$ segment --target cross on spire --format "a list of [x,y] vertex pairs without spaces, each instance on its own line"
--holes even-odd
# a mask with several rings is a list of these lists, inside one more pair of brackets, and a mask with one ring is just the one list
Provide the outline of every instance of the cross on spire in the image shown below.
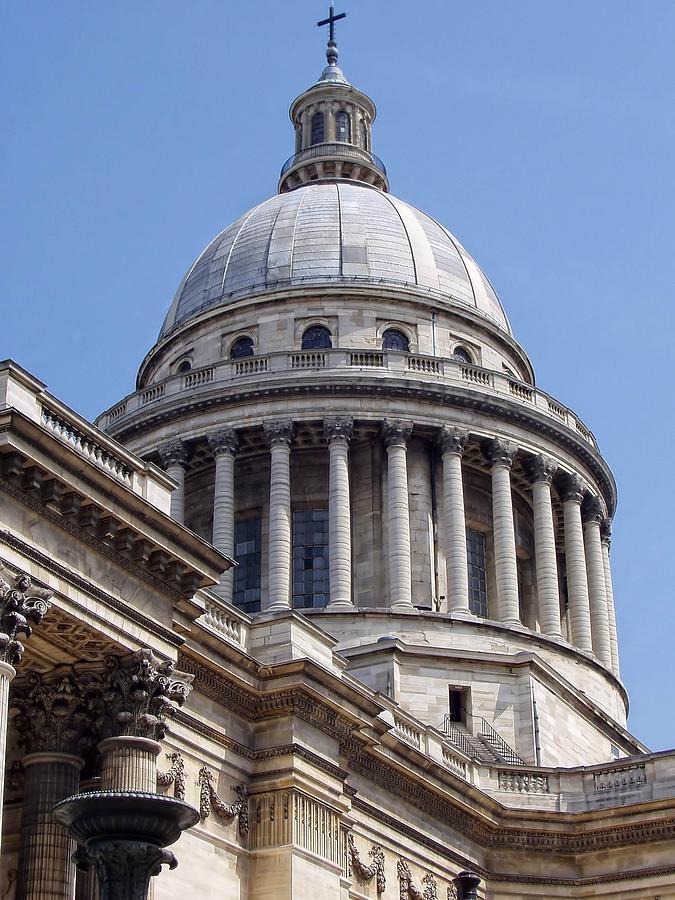
[[335,44],[335,32],[334,30],[335,22],[345,18],[347,14],[343,13],[336,15],[334,13],[334,6],[332,1],[329,8],[329,17],[316,23],[319,28],[320,27],[329,24],[329,44]]

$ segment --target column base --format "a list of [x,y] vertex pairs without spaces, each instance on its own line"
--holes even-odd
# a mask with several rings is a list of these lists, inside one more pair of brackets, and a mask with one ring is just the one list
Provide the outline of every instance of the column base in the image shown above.
[[355,608],[354,603],[350,600],[336,600],[328,603],[325,609],[336,610],[350,610]]
[[409,601],[399,601],[394,603],[390,604],[390,611],[398,613],[404,612],[415,613],[419,610]]
[[292,608],[290,602],[286,601],[275,601],[267,607],[263,612],[268,613],[273,613],[291,610]]

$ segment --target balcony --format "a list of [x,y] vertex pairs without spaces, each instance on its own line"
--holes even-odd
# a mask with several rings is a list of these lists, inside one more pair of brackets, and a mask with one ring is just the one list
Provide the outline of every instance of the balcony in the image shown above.
[[299,152],[288,159],[281,168],[280,179],[292,168],[303,163],[323,158],[336,158],[352,161],[376,168],[386,178],[387,174],[385,165],[377,156],[354,145],[346,143],[335,142],[317,144]]

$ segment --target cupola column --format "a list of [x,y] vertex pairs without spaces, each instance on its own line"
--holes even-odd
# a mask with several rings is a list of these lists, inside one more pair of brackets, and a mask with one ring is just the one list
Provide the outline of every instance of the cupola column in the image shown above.
[[586,557],[593,650],[598,659],[610,669],[612,662],[609,621],[604,567],[601,543],[600,526],[605,517],[605,509],[599,497],[587,496],[583,509],[584,548]]
[[561,493],[563,503],[564,535],[570,620],[571,642],[581,650],[593,651],[589,599],[581,510],[581,505],[586,489],[584,482],[578,475],[568,475],[564,480]]
[[290,608],[291,572],[291,541],[292,537],[290,487],[290,445],[293,438],[294,428],[292,420],[284,419],[265,423],[263,427],[265,436],[271,455],[270,478],[268,559],[268,611],[277,611]]
[[611,531],[611,519],[606,517],[600,525],[601,545],[602,551],[609,624],[611,655],[612,653],[612,670],[619,678],[620,674],[616,617],[610,561]]
[[166,472],[178,485],[171,494],[170,507],[170,516],[180,524],[184,524],[185,512],[184,488],[185,482],[185,471],[187,464],[187,453],[185,445],[181,440],[177,439],[168,442],[158,448],[159,454]]
[[532,485],[535,553],[538,602],[541,627],[544,633],[552,636],[561,637],[560,599],[551,492],[552,479],[557,469],[557,464],[549,458],[539,455],[527,463],[527,470]]
[[324,420],[324,432],[329,446],[329,550],[330,608],[352,607],[352,571],[349,460],[349,444],[353,431],[353,420],[349,418],[341,418],[335,417]]
[[387,533],[388,541],[389,573],[389,591],[390,605],[393,610],[403,610],[414,609],[412,598],[411,550],[407,470],[407,443],[412,432],[413,423],[407,420],[385,419],[382,428],[383,438],[387,453],[388,499]]
[[510,471],[517,449],[516,444],[498,438],[483,442],[482,448],[483,453],[491,465],[493,528],[495,565],[499,619],[505,624],[520,625],[519,609],[518,580],[514,523]]
[[[235,455],[238,449],[238,438],[235,430],[230,427],[225,427],[208,434],[208,441],[215,459],[214,493],[212,539],[213,546],[229,557],[234,556],[234,483]],[[233,602],[233,572],[231,568],[220,575],[220,583],[213,589],[227,602]]]
[[468,587],[468,565],[462,467],[462,456],[469,433],[455,426],[442,426],[438,438],[438,443],[442,453],[443,471],[443,505],[446,543],[447,601],[447,612],[470,614]]

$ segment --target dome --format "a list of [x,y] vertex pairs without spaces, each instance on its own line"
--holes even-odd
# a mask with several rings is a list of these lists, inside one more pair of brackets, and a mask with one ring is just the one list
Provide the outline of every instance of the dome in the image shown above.
[[292,286],[351,286],[371,283],[427,293],[483,315],[497,327],[511,334],[506,314],[486,276],[456,238],[430,216],[387,193],[358,182],[332,182],[307,185],[273,197],[252,209],[223,231],[206,248],[185,275],[160,332],[160,337],[206,310],[218,308],[247,295]]

